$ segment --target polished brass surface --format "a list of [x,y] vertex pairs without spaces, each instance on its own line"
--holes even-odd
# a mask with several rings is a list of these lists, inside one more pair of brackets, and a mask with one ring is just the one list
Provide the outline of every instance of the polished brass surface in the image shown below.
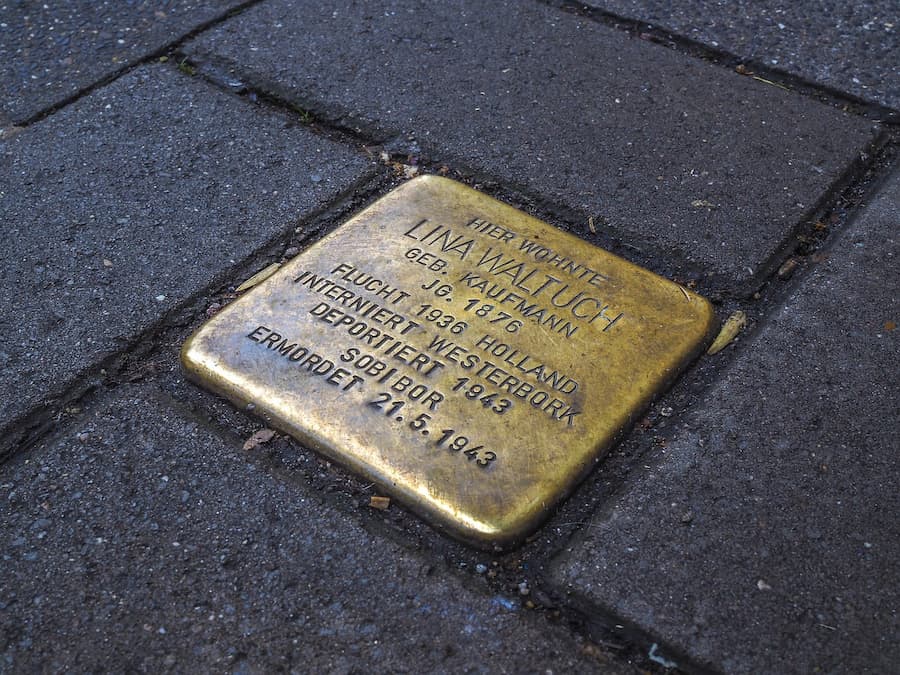
[[183,345],[182,360],[191,377],[243,407],[250,405],[271,424],[377,483],[384,491],[454,535],[482,546],[509,545],[530,533],[559,499],[569,492],[657,392],[703,347],[717,323],[709,302],[679,286],[459,183],[426,175],[403,184],[296,257],[268,279],[210,319]]

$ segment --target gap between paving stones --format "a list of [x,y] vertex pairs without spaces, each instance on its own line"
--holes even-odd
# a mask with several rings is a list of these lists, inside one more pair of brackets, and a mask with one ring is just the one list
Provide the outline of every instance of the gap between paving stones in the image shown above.
[[[187,41],[218,24],[236,16],[263,0],[247,0],[242,3],[221,13],[221,14],[198,25],[161,46],[148,52],[142,57],[127,63],[115,71],[102,77],[55,103],[44,108],[23,121],[16,124],[17,127],[26,127],[40,121],[92,92],[109,84],[131,71],[145,64],[160,58]],[[0,115],[0,131],[6,126],[4,117]]]
[[202,65],[180,51],[175,51],[159,60],[173,65],[190,77],[196,77],[226,92],[245,100],[248,104],[268,107],[294,117],[300,125],[306,127],[316,134],[347,145],[361,147],[365,150],[400,143],[399,137],[381,139],[370,136],[348,126],[334,124],[313,112],[276,95],[249,86],[226,73],[211,63]]
[[884,124],[900,125],[900,111],[841,90],[773,67],[753,59],[747,60],[725,49],[716,47],[692,38],[675,33],[642,20],[618,15],[613,12],[572,0],[535,0],[564,12],[575,14],[595,21],[681,53],[733,70],[741,64],[751,71],[747,76],[761,78],[798,94]]

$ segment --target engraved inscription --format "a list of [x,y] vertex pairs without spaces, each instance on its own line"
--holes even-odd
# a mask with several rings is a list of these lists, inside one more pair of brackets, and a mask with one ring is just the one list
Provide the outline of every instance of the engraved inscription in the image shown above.
[[503,204],[445,179],[423,176],[406,183],[321,240],[201,327],[183,348],[183,361],[190,375],[241,404],[251,403],[267,420],[362,473],[414,509],[463,538],[484,545],[512,542],[526,535],[585,472],[648,400],[699,350],[714,326],[712,310],[702,298]]

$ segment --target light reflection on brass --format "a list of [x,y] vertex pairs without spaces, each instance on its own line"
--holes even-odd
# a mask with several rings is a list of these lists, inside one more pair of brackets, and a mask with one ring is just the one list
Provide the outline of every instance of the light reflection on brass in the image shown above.
[[378,484],[385,491],[451,534],[484,547],[509,545],[524,538],[578,482],[655,395],[701,350],[717,323],[709,302],[677,285],[459,183],[425,175],[401,185],[285,265],[278,272],[209,320],[184,344],[183,365],[195,380],[243,407],[250,403],[271,424]]

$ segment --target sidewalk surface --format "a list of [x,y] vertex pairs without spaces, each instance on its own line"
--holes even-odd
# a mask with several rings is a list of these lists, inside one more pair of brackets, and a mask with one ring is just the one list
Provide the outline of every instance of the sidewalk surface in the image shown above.
[[[5,252],[0,284],[0,672],[570,672],[885,673],[900,664],[899,338],[900,312],[900,172],[896,171],[900,90],[896,3],[757,3],[524,0],[505,2],[292,2],[288,0],[28,3],[0,0],[0,234]],[[269,263],[284,261],[410,176],[423,171],[458,179],[707,296],[722,320],[741,309],[749,323],[726,350],[693,363],[526,544],[507,553],[485,554],[446,538],[394,503],[385,511],[369,508],[375,488],[285,436],[244,448],[262,422],[185,381],[178,359],[180,345],[201,322],[235,297],[238,284]]]

